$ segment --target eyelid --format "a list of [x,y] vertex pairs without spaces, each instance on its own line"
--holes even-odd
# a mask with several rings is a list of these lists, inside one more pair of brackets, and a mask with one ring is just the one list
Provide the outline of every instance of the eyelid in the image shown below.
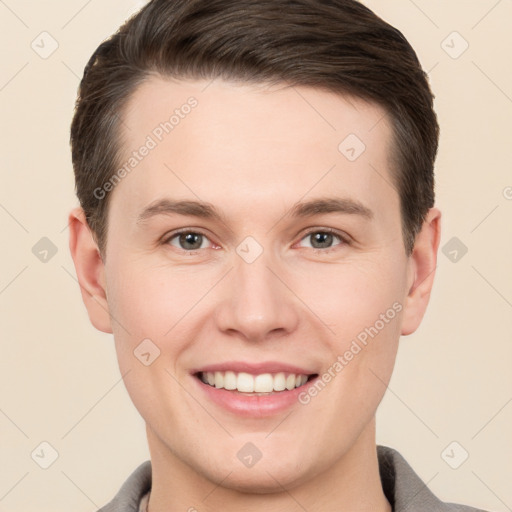
[[[342,244],[337,245],[350,245],[353,241],[351,237],[347,234],[339,231],[335,229],[326,227],[315,227],[313,228],[308,228],[301,236],[299,242],[308,236],[314,233],[328,233],[333,235],[337,237],[341,240]],[[313,251],[325,253],[335,249],[337,247],[335,246],[323,249],[311,248]]]
[[190,227],[186,227],[184,228],[178,228],[169,232],[165,233],[161,238],[163,240],[167,240],[173,237],[182,233],[194,233],[203,235],[208,237],[208,235],[200,228]]
[[304,233],[302,236],[303,237],[313,233],[329,233],[335,235],[339,237],[345,241],[349,242],[351,238],[349,235],[341,231],[339,231],[333,228],[325,227],[315,227],[313,228],[308,228]]
[[[183,233],[190,233],[199,234],[208,239],[210,243],[214,244],[209,235],[199,228],[189,227],[184,228],[180,228],[173,231],[167,233],[160,238],[160,243],[164,245],[168,243],[177,236]],[[183,251],[189,253],[193,253],[199,251],[203,249],[190,250],[180,249]]]

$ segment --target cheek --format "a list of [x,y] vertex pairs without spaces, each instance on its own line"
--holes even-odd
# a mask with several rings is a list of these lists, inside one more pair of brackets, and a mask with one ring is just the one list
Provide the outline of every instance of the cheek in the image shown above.
[[[122,374],[130,370],[132,379],[141,378],[146,389],[152,386],[161,386],[161,382],[156,383],[157,373],[164,373],[163,377],[166,382],[169,378],[168,371],[175,375],[181,375],[184,355],[193,348],[196,337],[193,332],[203,325],[206,316],[211,317],[211,311],[208,306],[209,300],[203,300],[219,278],[210,271],[196,267],[171,267],[167,265],[149,265],[145,262],[135,260],[128,262],[112,259],[110,271],[107,276],[108,299],[118,360]],[[143,364],[145,359],[152,360],[156,361],[146,368]],[[149,352],[149,356],[141,356]]]
[[296,278],[293,288],[309,309],[314,312],[340,344],[339,348],[343,348],[344,343],[355,338],[361,333],[363,339],[365,330],[377,324],[378,331],[385,331],[393,335],[397,334],[404,300],[405,280],[404,269],[382,258],[378,261],[372,261],[368,258],[361,258],[357,261],[348,261],[338,264],[319,266],[311,273],[301,273],[301,278]]
[[140,413],[145,401],[144,397],[152,396],[148,392],[154,384],[153,380],[162,372],[158,371],[164,361],[168,359],[168,351],[162,344],[163,334],[171,327],[173,318],[168,314],[163,316],[162,312],[168,299],[165,295],[165,288],[156,281],[148,278],[147,272],[133,266],[123,265],[112,259],[107,270],[107,282],[108,304],[111,317],[118,364],[122,375],[126,374],[125,385]]
[[311,301],[309,305],[329,328],[330,350],[330,360],[327,364],[331,374],[336,376],[334,386],[329,386],[336,397],[332,400],[339,400],[344,404],[350,403],[354,410],[362,410],[365,406],[370,417],[381,398],[390,379],[398,347],[403,310],[405,282],[406,277],[403,268],[382,257],[378,262],[365,261],[361,266],[356,263],[329,269],[324,276],[316,275],[316,287],[308,296]]
[[135,339],[146,338],[162,339],[183,313],[184,307],[195,295],[191,286],[184,275],[171,275],[170,270],[145,268],[134,263],[133,265],[117,265],[113,273],[108,273],[107,284],[109,295],[109,308],[112,315],[118,324],[117,332],[126,338],[127,330],[130,337]]
[[[190,307],[186,307],[187,299],[183,295],[187,290],[184,279],[176,278],[171,280],[164,269],[149,269],[138,264],[126,265],[112,263],[111,273],[107,273],[107,284],[109,295],[109,308],[113,321],[113,331],[118,363],[127,391],[140,414],[153,425],[157,425],[161,414],[174,423],[177,407],[166,407],[174,403],[175,397],[180,395],[180,387],[173,377],[176,373],[176,366],[186,346],[186,339],[178,335],[180,326],[179,321]],[[166,404],[165,414],[162,410],[162,404]]]

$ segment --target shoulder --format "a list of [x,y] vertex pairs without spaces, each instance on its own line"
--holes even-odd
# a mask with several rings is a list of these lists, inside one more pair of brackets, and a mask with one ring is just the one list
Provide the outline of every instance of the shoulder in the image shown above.
[[391,448],[383,446],[377,446],[377,451],[379,462],[379,469],[384,492],[388,500],[393,506],[393,512],[413,511],[418,512],[486,512],[482,510],[464,505],[443,502],[436,497],[419,477],[399,452]]
[[139,512],[139,506],[143,496],[151,489],[151,462],[148,460],[141,464],[133,471],[112,500],[97,512]]

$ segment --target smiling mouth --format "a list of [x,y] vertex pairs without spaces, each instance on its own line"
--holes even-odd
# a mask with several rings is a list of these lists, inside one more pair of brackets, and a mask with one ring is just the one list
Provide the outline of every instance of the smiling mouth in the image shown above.
[[218,389],[223,389],[247,395],[267,395],[275,393],[290,391],[304,385],[318,375],[316,374],[306,375],[281,372],[275,373],[266,373],[255,375],[246,372],[222,371],[217,371],[213,372],[199,372],[194,375],[205,384]]

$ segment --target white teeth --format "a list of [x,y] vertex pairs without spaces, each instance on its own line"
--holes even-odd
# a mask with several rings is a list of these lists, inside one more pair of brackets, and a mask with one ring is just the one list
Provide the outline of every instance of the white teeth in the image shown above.
[[235,390],[237,387],[237,377],[235,373],[231,371],[227,371],[224,375],[224,388],[228,390]]
[[199,375],[203,382],[217,388],[223,388],[227,390],[235,390],[246,393],[269,393],[276,391],[292,390],[297,387],[304,385],[308,381],[308,376],[303,374],[286,374],[282,372],[275,374],[268,373],[255,375],[243,372],[238,373],[231,371],[221,372],[218,371],[214,372],[204,372]]
[[215,372],[214,383],[216,388],[223,388],[224,386],[224,374],[221,372]]
[[291,374],[287,377],[286,382],[286,389],[291,390],[295,388],[296,386],[296,379],[295,375]]
[[237,381],[237,390],[243,392],[253,392],[254,390],[254,380],[253,376],[247,373],[242,372],[238,374]]
[[254,392],[272,392],[274,387],[274,380],[272,374],[266,373],[268,374],[263,374],[257,375],[254,379]]
[[281,373],[276,374],[274,377],[274,390],[277,391],[282,391],[287,388],[286,387],[286,379],[285,374],[281,372]]

